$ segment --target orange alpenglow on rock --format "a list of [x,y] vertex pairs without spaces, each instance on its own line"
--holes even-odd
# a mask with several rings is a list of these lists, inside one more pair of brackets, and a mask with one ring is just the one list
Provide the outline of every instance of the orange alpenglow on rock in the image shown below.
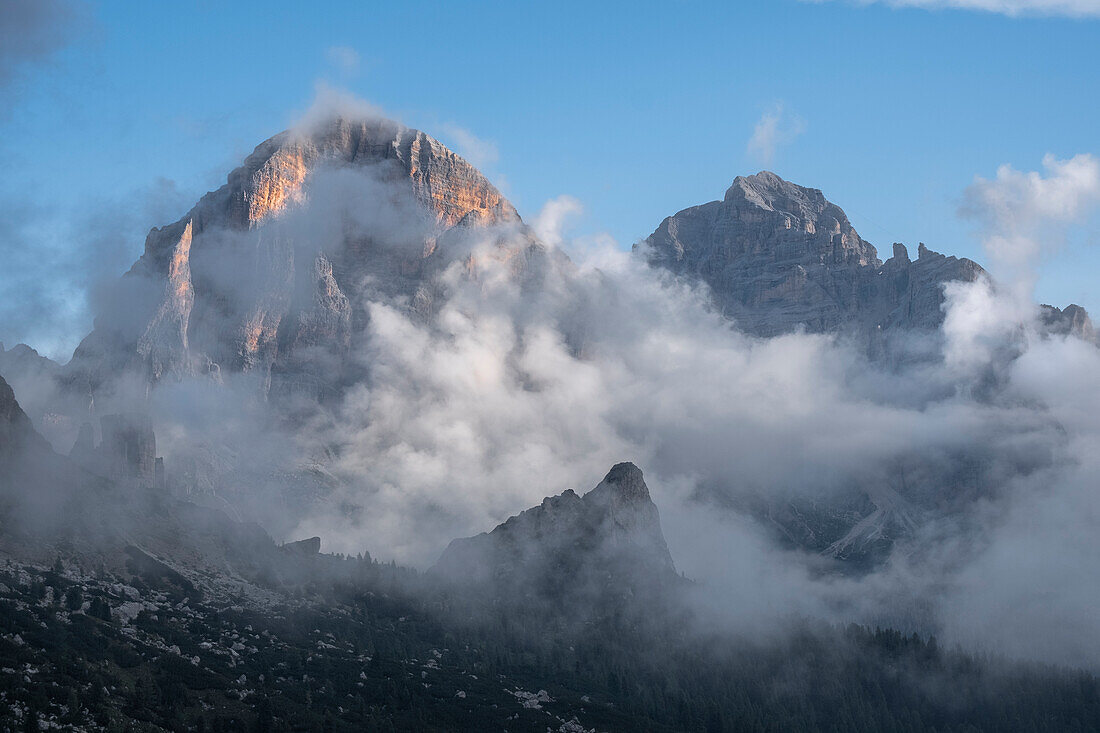
[[[153,383],[167,376],[208,375],[218,379],[235,372],[256,372],[265,393],[277,385],[322,393],[339,383],[341,365],[354,340],[353,306],[380,294],[431,312],[434,277],[454,258],[473,258],[465,241],[471,231],[503,227],[486,238],[500,250],[487,252],[520,278],[538,270],[547,250],[524,225],[515,209],[477,169],[429,135],[386,119],[333,117],[310,126],[285,131],[260,144],[216,191],[206,194],[181,220],[149,232],[143,254],[117,288],[118,310],[97,317],[96,329],[80,344],[68,369],[69,381],[94,393],[118,374],[134,370]],[[310,201],[314,185],[349,185],[346,201],[319,191],[316,202]],[[288,218],[301,209],[304,220]]]

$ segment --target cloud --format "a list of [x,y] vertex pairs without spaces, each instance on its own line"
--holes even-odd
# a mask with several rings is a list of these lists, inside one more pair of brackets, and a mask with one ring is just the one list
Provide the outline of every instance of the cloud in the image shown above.
[[468,130],[460,126],[452,124],[444,124],[441,131],[453,145],[456,152],[477,168],[482,169],[492,168],[499,160],[499,151],[495,143],[478,137]]
[[13,0],[0,4],[0,87],[9,84],[22,68],[44,60],[70,42],[75,35],[84,16],[85,6],[76,0]]
[[1060,160],[1049,154],[1043,158],[1044,173],[1019,171],[1008,165],[1001,165],[993,179],[976,176],[973,184],[966,189],[960,211],[961,215],[978,223],[982,244],[990,259],[991,269],[1001,284],[1017,301],[1016,311],[1030,303],[1042,257],[1056,251],[1064,241],[1067,228],[1072,224],[1086,218],[1100,206],[1100,160],[1089,154],[1079,154],[1067,160]]
[[[855,4],[863,5],[882,4],[898,8],[919,8],[932,10],[947,9],[957,9],[1004,14],[1011,17],[1032,16],[1061,16],[1075,18],[1087,18],[1100,17],[1100,2],[1096,0],[854,0]],[[829,0],[806,0],[810,2],[825,2]]]
[[560,247],[564,241],[563,228],[567,220],[583,212],[583,206],[579,200],[569,195],[563,195],[546,202],[532,223],[532,227],[542,242],[554,247]]
[[[278,369],[164,380],[149,399],[170,473],[201,464],[211,496],[262,522],[280,540],[320,534],[327,551],[362,552],[425,568],[454,537],[476,534],[568,487],[588,489],[617,461],[632,460],[644,469],[677,563],[700,581],[705,619],[742,632],[777,628],[787,615],[884,624],[939,634],[946,642],[993,646],[1002,654],[1095,665],[1100,662],[1100,589],[1087,580],[1100,555],[1095,487],[1100,469],[1090,452],[1100,440],[1098,350],[1074,338],[1043,336],[1030,318],[1002,309],[1001,289],[986,281],[948,291],[946,328],[926,360],[881,364],[843,338],[797,332],[765,340],[745,335],[709,307],[709,293],[653,269],[606,238],[575,247],[562,225],[582,207],[570,196],[548,202],[532,226],[551,248],[534,246],[526,229],[461,227],[440,235],[404,183],[380,171],[344,168],[314,172],[299,203],[254,229],[236,232],[209,230],[192,244],[192,276],[206,303],[190,316],[219,333],[257,312],[287,315],[278,325],[278,349],[299,349],[293,319],[314,325],[322,338],[304,346],[301,370]],[[1025,231],[1080,215],[1092,204],[1088,157],[1049,163],[1045,177],[1007,170],[992,181],[977,180],[968,197],[975,221],[1007,237],[1000,208]],[[864,515],[865,540],[899,539],[888,559],[866,573],[843,575],[827,554],[835,526]],[[312,305],[340,297],[314,266],[323,254],[346,291],[349,338],[328,351],[340,326]],[[377,112],[372,106],[322,86],[306,121],[337,110]],[[798,549],[779,527],[823,536],[817,549]],[[95,410],[113,411],[123,395],[97,395]],[[560,262],[558,249],[580,253],[572,263]]]
[[292,130],[303,132],[308,131],[335,118],[358,119],[389,119],[385,112],[373,104],[346,91],[319,80],[314,86],[314,97],[306,111],[299,114],[290,126]]
[[178,217],[186,207],[185,197],[172,181],[160,178],[145,187],[122,195],[106,197],[75,210],[60,210],[17,199],[5,201],[6,215],[0,223],[0,271],[6,274],[0,281],[0,339],[9,347],[24,341],[55,360],[67,361],[77,343],[91,329],[93,313],[92,300],[98,290],[113,290],[118,276],[133,260],[151,225]]
[[356,50],[348,46],[333,46],[326,49],[325,55],[329,63],[345,75],[350,75],[354,74],[358,71],[360,63],[360,55]]
[[771,164],[779,147],[790,143],[805,131],[807,125],[800,117],[785,114],[783,103],[779,102],[764,112],[756,124],[746,147],[747,153],[763,165]]

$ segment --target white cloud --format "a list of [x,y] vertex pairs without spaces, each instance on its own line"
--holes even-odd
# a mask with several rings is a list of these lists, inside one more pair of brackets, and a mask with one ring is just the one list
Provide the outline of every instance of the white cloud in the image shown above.
[[315,85],[315,94],[309,108],[297,118],[290,128],[300,131],[309,130],[317,125],[326,123],[334,118],[357,119],[385,119],[390,118],[384,111],[372,104],[346,91],[333,86],[323,81],[318,81]]
[[791,142],[806,130],[806,122],[797,116],[785,114],[783,102],[777,102],[762,114],[755,126],[753,133],[746,146],[747,153],[764,165],[770,165],[778,148]]
[[454,124],[446,124],[441,127],[444,134],[460,155],[477,168],[482,169],[491,168],[499,161],[499,152],[496,144],[475,135],[467,129]]
[[[1024,16],[1058,16],[1082,18],[1100,17],[1100,0],[853,0],[860,5],[883,4],[893,7],[904,8],[920,8],[932,10],[943,9],[957,9],[997,13],[1013,17]],[[829,0],[807,0],[811,2],[824,2]]]
[[1010,285],[1021,289],[1023,295],[1030,296],[1040,257],[1060,244],[1065,226],[1088,215],[1100,202],[1100,160],[1089,154],[1081,154],[1067,160],[1059,160],[1048,154],[1042,159],[1045,173],[1019,171],[1008,165],[1002,165],[993,179],[978,177],[965,193],[961,213],[981,224],[983,245],[990,257],[996,274]]
[[581,213],[583,209],[581,202],[572,196],[563,195],[547,202],[533,221],[532,227],[541,240],[550,246],[559,247],[563,244],[563,228],[568,219]]

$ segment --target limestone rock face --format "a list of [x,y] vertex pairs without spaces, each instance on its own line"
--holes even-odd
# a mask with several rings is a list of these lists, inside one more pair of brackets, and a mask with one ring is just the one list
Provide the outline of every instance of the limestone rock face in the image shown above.
[[488,583],[524,594],[560,598],[586,593],[668,582],[678,577],[660,526],[659,514],[639,469],[629,462],[615,465],[598,486],[582,497],[571,489],[507,520],[490,532],[470,538],[453,540],[434,567],[434,572],[456,582]]
[[1096,343],[1098,339],[1096,330],[1086,310],[1075,304],[1071,304],[1062,309],[1045,304],[1040,306],[1040,322],[1048,333],[1062,335],[1071,335],[1092,343]]
[[188,348],[188,327],[195,296],[191,278],[190,261],[190,250],[193,238],[192,224],[189,220],[179,239],[171,249],[167,262],[166,281],[164,298],[137,345],[138,354],[146,361],[152,373],[156,378],[169,371],[184,373],[190,372]]
[[[545,253],[540,243],[528,236],[515,209],[478,170],[426,134],[384,119],[332,119],[305,129],[284,132],[259,145],[221,188],[204,196],[181,220],[148,233],[144,253],[118,285],[116,301],[98,315],[95,330],[79,345],[63,376],[67,383],[92,394],[113,374],[136,371],[151,384],[169,375],[208,375],[215,380],[242,371],[256,374],[264,391],[306,391],[318,397],[341,380],[340,365],[356,330],[366,319],[362,295],[376,291],[411,302],[453,252],[441,252],[448,244],[461,245],[461,232],[496,226],[517,230],[514,246],[523,251],[503,253],[527,269]],[[315,203],[307,221],[293,218],[305,203]]]
[[984,271],[973,261],[940,255],[921,245],[917,261],[911,261],[903,244],[894,244],[893,256],[883,264],[878,258],[876,248],[859,236],[843,211],[816,189],[800,187],[766,171],[735,179],[722,200],[689,208],[665,219],[653,234],[636,247],[650,264],[708,284],[716,305],[745,332],[768,337],[802,328],[811,332],[832,332],[852,328],[866,333],[897,328],[937,328],[942,322],[942,283],[952,280],[972,281]]

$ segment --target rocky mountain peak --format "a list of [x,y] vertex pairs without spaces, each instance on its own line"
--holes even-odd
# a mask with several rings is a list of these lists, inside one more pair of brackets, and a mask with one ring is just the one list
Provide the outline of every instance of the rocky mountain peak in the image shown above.
[[624,462],[614,465],[605,477],[586,497],[593,501],[609,501],[620,505],[651,504],[652,500],[642,472],[634,463]]
[[571,489],[511,518],[488,533],[451,542],[433,569],[451,578],[558,589],[572,582],[580,586],[592,583],[630,586],[662,582],[676,576],[674,565],[661,529],[658,509],[652,500],[641,470],[631,463],[616,464],[596,487],[582,497]]
[[769,171],[762,171],[749,176],[737,176],[726,192],[723,201],[737,205],[748,205],[766,210],[794,214],[804,218],[815,219],[827,210],[834,209],[844,215],[841,211],[827,200],[819,189],[803,187],[788,181]]
[[[81,343],[67,369],[66,382],[94,394],[119,373],[135,372],[152,384],[167,376],[208,376],[218,381],[238,372],[252,372],[265,395],[277,390],[306,392],[318,399],[337,392],[343,376],[339,369],[366,317],[366,300],[380,298],[431,308],[432,278],[467,249],[461,244],[466,231],[498,225],[515,237],[495,236],[520,277],[541,267],[544,249],[527,231],[511,203],[473,166],[427,134],[384,118],[332,116],[278,134],[257,146],[220,188],[203,196],[182,219],[149,232],[143,254],[123,279],[105,313],[97,314],[96,330]],[[289,217],[291,210],[302,210],[305,221]]]
[[302,187],[309,173],[320,165],[361,165],[387,161],[392,162],[395,175],[409,177],[422,203],[434,213],[440,226],[452,227],[471,215],[484,223],[517,220],[518,215],[514,208],[478,170],[429,135],[384,118],[352,118],[335,115],[302,128],[288,130],[260,144],[239,169],[230,174],[229,185],[239,188],[247,225],[254,226],[269,216],[277,214],[302,196]]
[[1095,344],[1098,340],[1097,332],[1087,311],[1079,305],[1071,304],[1062,309],[1042,303],[1039,308],[1040,322],[1048,334],[1070,335]]
[[707,284],[717,307],[747,332],[768,337],[801,329],[813,332],[855,330],[874,342],[882,331],[898,328],[937,328],[942,322],[943,283],[952,280],[974,280],[983,270],[971,261],[935,254],[920,244],[918,262],[911,262],[903,244],[895,244],[891,260],[883,265],[874,246],[861,238],[841,208],[827,200],[820,190],[799,186],[767,171],[736,178],[722,200],[687,208],[666,219],[638,248],[652,265]]

